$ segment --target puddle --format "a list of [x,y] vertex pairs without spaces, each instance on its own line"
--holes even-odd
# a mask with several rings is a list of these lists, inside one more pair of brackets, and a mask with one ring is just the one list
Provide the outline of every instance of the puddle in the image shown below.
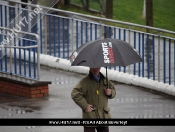
[[0,95],[0,104],[4,103],[17,102],[23,100],[27,99],[23,97],[19,97],[15,96],[2,93]]
[[37,106],[23,105],[24,104],[14,103],[13,104],[9,104],[8,106],[13,107],[17,107],[23,109],[21,110],[17,110],[17,112],[18,114],[31,113],[36,110],[41,110],[41,108]]

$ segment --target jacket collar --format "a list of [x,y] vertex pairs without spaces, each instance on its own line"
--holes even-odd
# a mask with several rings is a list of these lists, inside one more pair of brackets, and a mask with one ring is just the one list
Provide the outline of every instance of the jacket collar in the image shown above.
[[[100,80],[105,79],[104,75],[100,72],[99,71],[100,76]],[[94,79],[93,75],[89,70],[89,77],[90,79]]]

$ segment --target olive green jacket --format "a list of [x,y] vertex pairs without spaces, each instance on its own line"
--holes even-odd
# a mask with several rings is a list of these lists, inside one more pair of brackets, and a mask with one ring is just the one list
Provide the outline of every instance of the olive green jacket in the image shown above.
[[[82,79],[73,89],[71,93],[71,96],[74,101],[82,110],[82,115],[83,119],[106,119],[111,118],[109,106],[108,108],[108,99],[111,99],[115,97],[116,93],[114,86],[114,85],[110,80],[109,83],[109,88],[110,88],[112,92],[111,96],[107,96],[104,91],[107,87],[107,85],[105,77],[100,73],[100,79],[99,83],[94,79],[91,73],[90,73]],[[93,106],[94,110],[91,112],[85,112],[86,107],[87,109],[88,104],[94,105]],[[97,94],[97,90],[99,90],[99,95]]]

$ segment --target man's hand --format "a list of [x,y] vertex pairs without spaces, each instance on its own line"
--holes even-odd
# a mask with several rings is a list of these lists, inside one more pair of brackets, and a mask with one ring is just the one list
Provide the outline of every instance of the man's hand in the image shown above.
[[109,96],[112,94],[111,89],[107,88],[105,89],[105,93],[108,97]]
[[93,111],[93,106],[89,104],[88,105],[85,111],[85,112],[89,112]]

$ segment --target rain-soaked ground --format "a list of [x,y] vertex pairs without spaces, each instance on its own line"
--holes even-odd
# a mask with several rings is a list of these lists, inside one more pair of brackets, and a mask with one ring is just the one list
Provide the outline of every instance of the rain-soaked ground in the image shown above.
[[[0,118],[81,118],[81,111],[79,107],[74,103],[70,96],[70,92],[75,85],[84,75],[69,72],[51,68],[45,67],[41,67],[41,79],[44,80],[50,81],[53,83],[49,87],[49,96],[41,99],[30,99],[2,94],[0,94]],[[111,114],[113,118],[171,118],[175,118],[175,98],[169,97],[169,96],[149,91],[138,87],[115,83],[117,94],[115,98],[109,101],[109,106],[111,109]],[[83,132],[83,127],[81,126],[0,126],[0,132]],[[110,126],[110,132],[164,132],[174,132],[175,126],[114,126]]]

